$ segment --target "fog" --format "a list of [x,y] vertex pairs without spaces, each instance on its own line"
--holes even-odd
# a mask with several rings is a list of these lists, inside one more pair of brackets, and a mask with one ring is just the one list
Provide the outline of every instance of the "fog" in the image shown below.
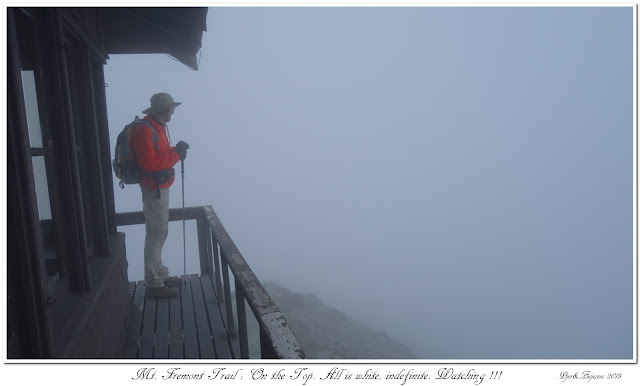
[[[211,205],[259,279],[275,281],[295,291],[315,294],[324,302],[397,339],[422,359],[629,359],[633,357],[634,184],[633,7],[505,8],[386,8],[266,8],[210,8],[198,72],[165,55],[112,55],[105,66],[112,149],[118,132],[148,105],[151,94],[164,90],[181,102],[168,126],[173,145],[182,139],[190,144],[184,179],[186,206]],[[141,280],[144,226],[126,227],[130,280]],[[163,258],[174,276],[183,272],[182,223],[172,223]],[[114,181],[117,212],[142,210],[140,189],[133,185],[121,190]],[[188,272],[199,272],[194,224],[187,224]],[[182,207],[181,176],[171,188],[171,208]]]

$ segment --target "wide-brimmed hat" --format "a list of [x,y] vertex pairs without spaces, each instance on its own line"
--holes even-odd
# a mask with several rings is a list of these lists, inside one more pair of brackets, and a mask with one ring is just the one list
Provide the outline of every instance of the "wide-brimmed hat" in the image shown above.
[[156,93],[150,98],[151,106],[143,111],[141,113],[148,114],[154,114],[177,106],[181,104],[181,102],[175,102],[171,96],[167,93]]

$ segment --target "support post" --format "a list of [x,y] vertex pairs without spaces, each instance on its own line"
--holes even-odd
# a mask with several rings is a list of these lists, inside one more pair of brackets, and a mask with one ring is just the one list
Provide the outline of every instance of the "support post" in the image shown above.
[[200,268],[201,275],[212,275],[212,266],[210,263],[211,258],[210,257],[208,244],[210,244],[210,234],[208,222],[201,216],[196,219],[197,224],[198,244],[199,248]]
[[238,323],[238,327],[240,346],[240,354],[242,359],[249,359],[248,336],[246,316],[245,298],[244,297],[242,288],[239,285],[237,281],[235,285],[236,297],[236,304]]
[[226,257],[223,252],[222,257],[222,274],[224,282],[224,298],[226,310],[227,321],[227,325],[228,333],[230,338],[234,338],[237,336],[235,327],[231,297],[231,287],[229,275],[229,268],[227,262]]

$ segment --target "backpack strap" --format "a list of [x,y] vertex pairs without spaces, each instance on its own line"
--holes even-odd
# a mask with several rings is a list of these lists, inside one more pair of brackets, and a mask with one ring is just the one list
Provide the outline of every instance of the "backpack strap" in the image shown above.
[[148,127],[151,131],[152,133],[152,137],[153,145],[156,150],[159,150],[158,143],[157,145],[158,140],[158,136],[157,131],[153,125],[149,122],[143,119],[139,119],[137,115],[136,118],[133,123],[137,126],[139,124],[143,124]]
[[[156,128],[149,122],[136,116],[136,117],[133,123],[137,126],[139,124],[143,124],[151,130],[152,134],[153,145],[156,150],[159,150],[158,141],[158,136]],[[154,181],[156,185],[157,195],[158,200],[161,196],[159,188],[160,179],[161,179],[159,174],[165,170],[157,172],[149,173],[145,173],[150,176],[154,177]]]

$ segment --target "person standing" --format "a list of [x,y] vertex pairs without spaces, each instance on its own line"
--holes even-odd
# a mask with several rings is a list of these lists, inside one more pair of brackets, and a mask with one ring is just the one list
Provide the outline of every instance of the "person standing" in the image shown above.
[[170,276],[168,268],[163,264],[161,255],[163,246],[168,235],[169,203],[169,190],[175,179],[175,170],[173,166],[179,161],[184,161],[189,145],[182,141],[178,142],[175,147],[171,146],[167,124],[170,120],[176,108],[182,102],[175,102],[170,94],[162,92],[153,95],[150,99],[150,107],[144,110],[142,114],[147,114],[143,119],[152,125],[153,131],[148,125],[141,123],[134,127],[132,144],[139,164],[144,173],[140,186],[142,194],[143,210],[145,221],[144,268],[145,296],[150,297],[173,297],[179,295],[176,287],[183,283],[179,276]]

